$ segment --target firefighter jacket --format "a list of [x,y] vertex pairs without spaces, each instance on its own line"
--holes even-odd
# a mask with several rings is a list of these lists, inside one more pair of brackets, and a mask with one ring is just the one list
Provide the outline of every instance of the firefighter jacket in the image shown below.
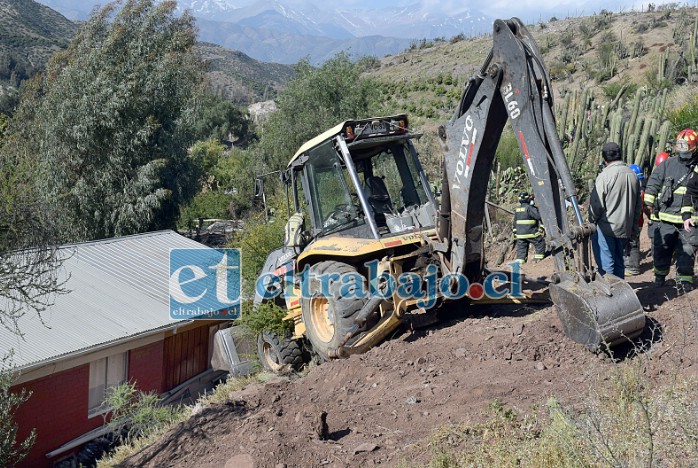
[[684,196],[687,190],[686,186],[693,167],[682,162],[677,158],[669,158],[654,169],[647,183],[644,198],[645,204],[653,207],[653,217],[665,222],[676,224],[682,224],[682,207],[684,203]]
[[641,215],[642,202],[639,181],[635,173],[622,161],[615,161],[608,164],[597,178],[595,182],[595,186],[590,197],[589,212],[589,218],[605,235],[620,238],[630,238],[634,235],[639,233],[639,219]]
[[537,208],[534,206],[527,203],[522,203],[521,206],[515,209],[514,218],[514,229],[515,239],[530,239],[542,235],[541,217]]
[[686,185],[686,192],[683,196],[683,200],[681,210],[682,219],[686,220],[693,217],[694,224],[698,224],[698,166],[694,166],[693,169],[687,179]]

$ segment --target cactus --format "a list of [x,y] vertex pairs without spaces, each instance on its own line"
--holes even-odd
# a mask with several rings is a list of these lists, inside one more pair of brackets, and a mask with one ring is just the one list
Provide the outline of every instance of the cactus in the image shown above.
[[567,119],[569,108],[569,92],[562,98],[561,114],[558,120],[558,136],[563,142],[565,138],[565,134],[567,123]]
[[623,116],[621,112],[616,112],[613,116],[611,121],[610,132],[610,140],[616,142],[621,142],[618,144],[622,144],[622,134],[624,126]]
[[641,167],[643,166],[648,156],[648,149],[652,148],[652,143],[650,140],[656,131],[657,122],[656,119],[649,118],[645,120],[640,138],[638,141],[638,146],[634,162],[637,165]]
[[662,124],[659,130],[658,135],[658,142],[655,148],[654,154],[657,154],[666,150],[666,146],[672,127],[671,122],[665,120]]

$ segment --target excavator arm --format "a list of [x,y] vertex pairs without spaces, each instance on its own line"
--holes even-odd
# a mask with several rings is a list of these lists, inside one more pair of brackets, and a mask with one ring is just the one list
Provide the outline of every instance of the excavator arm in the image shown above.
[[[601,277],[591,268],[589,242],[595,226],[584,222],[578,205],[576,189],[557,134],[553,110],[553,97],[548,75],[534,40],[519,19],[494,21],[493,47],[479,71],[469,80],[452,120],[438,130],[444,150],[444,171],[441,208],[438,217],[438,229],[440,257],[444,272],[465,274],[471,281],[480,279],[485,269],[483,226],[486,192],[497,147],[506,122],[510,122],[544,223],[546,243],[553,257],[556,271],[550,289],[566,334],[572,339],[593,349],[623,341],[638,335],[646,325],[643,310],[632,288],[621,279],[611,276]],[[573,222],[568,222],[567,205],[573,210]]]

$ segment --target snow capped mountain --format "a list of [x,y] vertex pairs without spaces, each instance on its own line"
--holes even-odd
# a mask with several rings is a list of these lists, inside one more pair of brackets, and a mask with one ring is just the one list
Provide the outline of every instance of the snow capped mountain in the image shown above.
[[[344,0],[340,2],[317,0],[178,0],[178,12],[190,11],[197,20],[199,28],[199,40],[213,43],[241,51],[258,60],[282,63],[294,63],[302,57],[309,57],[312,63],[320,63],[338,51],[349,51],[351,55],[381,55],[397,53],[405,49],[415,40],[439,38],[448,39],[461,33],[467,36],[490,32],[493,19],[464,5],[463,0],[394,0],[389,7],[379,7],[387,3],[374,0]],[[74,0],[39,0],[71,19],[85,19],[96,4],[104,4],[107,0],[87,0],[79,3]]]
[[250,27],[272,29],[285,32],[338,39],[376,35],[413,39],[444,37],[448,38],[461,33],[468,35],[489,31],[493,19],[463,6],[463,2],[420,0],[408,5],[383,8],[347,8],[345,3],[331,4],[308,0],[249,1],[245,0],[180,0],[178,4],[181,10],[188,9],[194,16],[210,20],[243,24]]

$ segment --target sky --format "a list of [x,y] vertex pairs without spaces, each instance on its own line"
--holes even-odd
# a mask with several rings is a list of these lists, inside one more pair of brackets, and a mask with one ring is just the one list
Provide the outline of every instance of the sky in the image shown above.
[[[457,14],[465,10],[481,12],[492,18],[501,18],[518,17],[528,23],[536,23],[540,21],[547,21],[553,16],[559,19],[570,17],[589,16],[606,9],[614,13],[632,11],[645,11],[650,2],[646,0],[343,0],[339,1],[317,0],[277,0],[291,5],[308,3],[322,5],[328,9],[374,9],[386,7],[409,6],[418,3],[422,5],[421,12],[444,12],[448,14]],[[255,3],[260,0],[181,0],[184,4],[193,2],[200,3],[213,2],[239,6]],[[74,0],[37,0],[52,7],[69,4]],[[105,4],[109,0],[83,0],[81,6],[88,12],[92,4]],[[676,3],[698,7],[698,0],[685,0]],[[655,6],[668,1],[655,1]]]
[[[559,19],[569,17],[588,16],[605,9],[615,13],[633,10],[645,10],[650,1],[625,0],[494,0],[484,2],[480,0],[422,0],[435,10],[456,11],[465,8],[482,11],[493,17],[506,18],[514,16],[529,20],[548,20],[553,15]],[[369,8],[377,8],[400,5],[408,6],[417,0],[342,0],[342,7]],[[698,6],[698,0],[691,0],[677,3]],[[668,3],[664,1],[654,1],[654,5]]]

